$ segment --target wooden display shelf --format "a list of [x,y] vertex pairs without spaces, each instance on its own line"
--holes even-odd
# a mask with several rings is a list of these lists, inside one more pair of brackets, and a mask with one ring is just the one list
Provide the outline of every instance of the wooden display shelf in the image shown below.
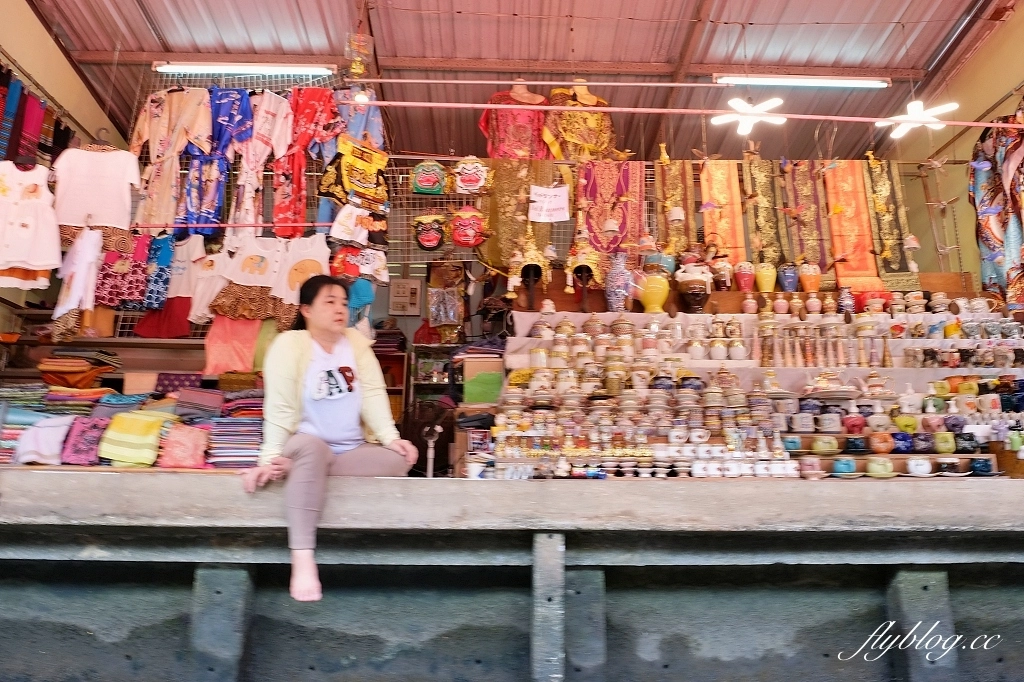
[[153,339],[133,337],[113,337],[105,338],[77,337],[66,342],[45,341],[37,338],[21,338],[12,345],[27,347],[50,347],[69,346],[85,348],[127,348],[150,349],[183,350],[196,350],[201,351],[205,349],[204,339]]
[[[922,291],[943,291],[950,299],[962,296],[974,297],[971,273],[933,273],[919,273]],[[579,286],[574,294],[565,294],[562,286],[557,286],[561,277],[556,275],[555,281],[550,284],[546,293],[537,288],[534,296],[535,312],[539,311],[541,302],[546,298],[552,299],[558,311],[579,311]],[[714,291],[710,297],[707,312],[717,307],[716,312],[724,314],[737,314],[741,312],[741,305],[746,293],[738,291]],[[588,303],[591,312],[607,312],[607,305],[603,289],[589,290]],[[529,311],[525,306],[526,297],[525,291],[521,289],[519,297],[513,302],[513,309],[517,311]],[[642,306],[635,301],[632,312],[643,312]],[[799,292],[802,298],[806,299],[805,292]]]

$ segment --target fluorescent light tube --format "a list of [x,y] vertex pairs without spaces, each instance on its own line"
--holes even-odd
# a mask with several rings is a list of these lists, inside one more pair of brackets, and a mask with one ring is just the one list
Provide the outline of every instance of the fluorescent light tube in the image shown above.
[[171,62],[154,62],[152,69],[159,73],[180,74],[223,74],[246,75],[266,75],[270,76],[285,75],[328,76],[337,73],[337,67],[333,65],[254,63],[212,63],[192,62],[185,63]]
[[891,87],[891,80],[878,78],[813,76],[779,75],[734,75],[716,74],[712,77],[715,83],[738,85],[773,86],[852,88],[871,88],[878,89]]

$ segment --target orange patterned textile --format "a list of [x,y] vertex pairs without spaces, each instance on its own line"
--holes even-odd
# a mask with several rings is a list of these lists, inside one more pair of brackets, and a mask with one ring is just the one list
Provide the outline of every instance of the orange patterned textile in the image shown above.
[[700,173],[701,197],[705,244],[717,244],[719,254],[726,254],[730,263],[735,264],[747,259],[743,210],[737,162],[724,160],[709,160],[704,163]]
[[833,258],[841,260],[844,256],[847,260],[836,265],[837,278],[842,282],[849,278],[878,278],[878,270],[876,258],[872,252],[875,248],[870,217],[868,211],[868,201],[864,179],[864,161],[841,160],[834,163],[836,167],[824,170],[826,193],[828,201]]

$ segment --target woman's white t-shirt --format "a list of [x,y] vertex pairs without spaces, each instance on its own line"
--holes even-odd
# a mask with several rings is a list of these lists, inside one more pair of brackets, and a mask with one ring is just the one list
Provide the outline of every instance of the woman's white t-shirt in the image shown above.
[[314,436],[327,442],[335,454],[340,454],[356,447],[364,442],[361,420],[361,388],[355,372],[356,363],[353,349],[347,338],[342,337],[336,344],[332,352],[328,353],[314,340],[312,358],[305,377],[303,393],[303,414],[297,433]]

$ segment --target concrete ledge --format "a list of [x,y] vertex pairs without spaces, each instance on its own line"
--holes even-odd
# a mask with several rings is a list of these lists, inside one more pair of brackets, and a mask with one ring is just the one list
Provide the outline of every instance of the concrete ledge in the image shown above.
[[[961,479],[820,481],[784,480],[469,481],[457,479],[331,479],[322,528],[361,531],[527,531],[806,532],[1024,532],[1024,479]],[[229,529],[276,529],[285,527],[283,487],[277,484],[254,495],[244,494],[238,476],[151,472],[143,474],[88,470],[0,469],[0,527],[25,526],[155,527]]]

